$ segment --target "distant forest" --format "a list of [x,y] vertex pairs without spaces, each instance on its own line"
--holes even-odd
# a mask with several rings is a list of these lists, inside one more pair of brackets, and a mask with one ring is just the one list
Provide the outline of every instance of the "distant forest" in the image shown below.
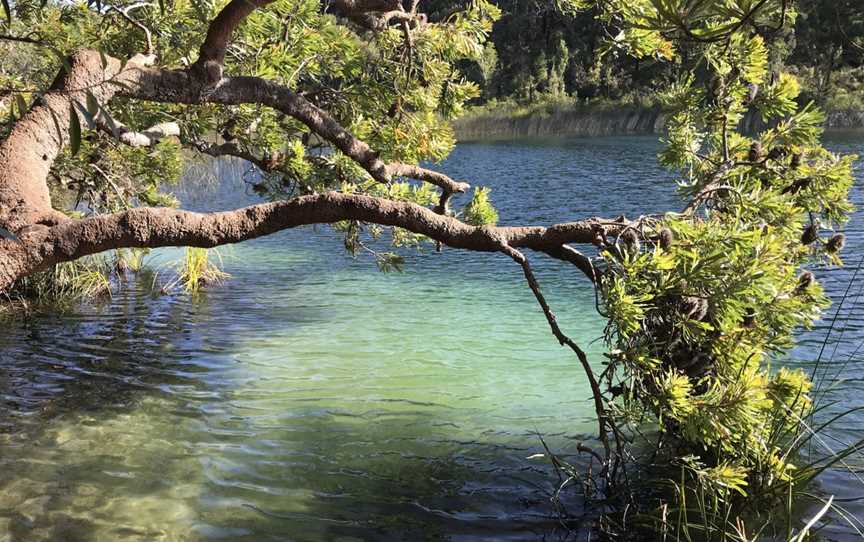
[[[606,46],[615,34],[614,25],[598,20],[593,10],[572,14],[560,11],[553,0],[501,0],[498,5],[504,13],[494,27],[491,46],[487,46],[482,62],[463,67],[466,76],[480,85],[483,90],[481,102],[507,101],[525,103],[566,98],[582,101],[606,101],[651,104],[656,91],[674,78],[679,71],[675,64],[648,58],[637,60],[625,55],[617,55]],[[788,71],[796,74],[803,85],[802,99],[815,101],[830,109],[864,109],[864,0],[790,0],[790,14],[797,13],[794,25],[788,24],[779,29],[766,28],[763,32],[772,36],[771,67],[773,72]],[[432,0],[433,16],[444,17],[459,3],[451,0]],[[684,51],[682,62],[697,58],[699,44],[693,43],[693,51]]]

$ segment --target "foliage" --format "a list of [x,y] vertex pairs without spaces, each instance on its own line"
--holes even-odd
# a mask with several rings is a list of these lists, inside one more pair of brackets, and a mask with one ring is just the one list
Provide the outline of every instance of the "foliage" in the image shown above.
[[[670,49],[661,38],[677,31],[704,41],[701,66],[686,74],[663,95],[669,112],[668,134],[659,161],[680,175],[679,190],[691,203],[684,212],[645,219],[604,246],[600,259],[602,308],[608,317],[609,364],[603,375],[613,397],[607,404],[623,428],[634,418],[653,425],[662,436],[657,453],[683,468],[678,493],[696,495],[701,503],[714,503],[702,510],[708,534],[729,530],[726,520],[741,515],[744,501],[750,512],[770,510],[803,479],[794,474],[798,467],[793,450],[804,429],[800,422],[812,411],[811,382],[802,371],[771,370],[770,362],[793,347],[795,330],[812,325],[828,303],[816,278],[803,267],[824,261],[840,264],[835,247],[843,244],[818,234],[842,226],[852,208],[847,198],[852,182],[851,166],[855,156],[836,156],[819,145],[823,115],[812,105],[797,107],[799,86],[793,75],[783,73],[767,81],[768,52],[761,37],[742,18],[762,24],[778,13],[779,3],[768,3],[766,11],[754,13],[755,3],[746,0],[721,4],[705,3],[684,20],[674,2],[633,2],[614,15],[633,22],[636,32],[616,43],[634,54],[666,54]],[[751,138],[736,130],[746,111],[755,109],[770,128]]]
[[[188,247],[185,251],[184,256],[178,266],[178,271],[176,277],[162,288],[163,292],[168,292],[178,287],[190,294],[197,294],[204,286],[219,284],[230,276],[219,268],[221,267],[211,261],[211,250],[195,247]],[[217,257],[222,261],[216,252]]]
[[[463,68],[469,78],[482,86],[484,106],[512,100],[529,107],[538,102],[564,97],[580,102],[599,100],[638,103],[647,100],[681,74],[681,65],[699,57],[692,54],[693,44],[710,39],[726,30],[722,24],[699,30],[703,35],[686,36],[687,41],[676,45],[671,37],[679,30],[684,12],[688,21],[707,20],[720,13],[715,6],[727,9],[727,16],[748,5],[711,2],[691,2],[615,1],[599,3],[607,9],[598,9],[596,3],[570,0],[541,2],[522,0],[504,0],[498,3],[504,14],[493,28],[491,39],[496,52],[494,65],[490,67],[489,58]],[[806,101],[815,100],[828,110],[861,108],[856,92],[859,86],[849,76],[864,65],[864,5],[854,0],[801,0],[787,4],[785,25],[777,25],[780,13],[760,7],[758,15],[766,25],[756,21],[755,32],[765,40],[768,51],[767,62],[773,72],[784,70],[807,75],[801,79]],[[443,11],[454,2],[439,0],[432,5]],[[680,4],[686,8],[680,15],[676,11]]]
[[90,300],[111,294],[111,282],[112,270],[106,258],[98,256],[94,256],[71,262],[67,262],[20,280],[4,294],[10,300],[23,302],[26,307],[29,302],[62,305],[81,300]]
[[489,197],[491,190],[487,187],[477,187],[474,191],[474,196],[464,210],[462,219],[467,223],[475,226],[487,225],[495,225],[498,220],[498,213],[491,204]]

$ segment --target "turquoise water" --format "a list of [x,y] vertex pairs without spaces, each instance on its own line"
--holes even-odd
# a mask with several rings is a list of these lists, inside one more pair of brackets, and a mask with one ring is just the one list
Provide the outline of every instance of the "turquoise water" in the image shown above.
[[[444,250],[409,251],[404,274],[380,274],[370,258],[346,256],[340,239],[324,228],[307,228],[221,249],[230,280],[197,296],[151,294],[151,276],[123,284],[109,302],[3,324],[0,342],[0,540],[566,540],[571,535],[561,528],[548,501],[558,481],[548,465],[526,458],[543,450],[538,434],[556,451],[579,463],[576,444],[591,440],[595,425],[587,386],[575,359],[553,339],[516,265],[501,256]],[[454,176],[491,187],[504,224],[542,224],[595,215],[635,215],[679,207],[673,185],[652,159],[659,146],[649,137],[461,145],[443,167]],[[600,364],[602,322],[593,310],[593,292],[573,267],[535,257],[539,279],[566,332],[587,348],[593,363]],[[255,201],[243,183],[249,173],[235,161],[194,167],[179,196],[190,209],[227,209]],[[846,407],[864,404],[857,346],[863,341],[861,287],[853,288],[831,333],[837,343],[830,368],[850,358],[844,383],[829,392]],[[861,218],[850,223],[849,269],[820,272],[837,298],[845,291],[864,243]],[[831,473],[820,490],[847,499],[859,497],[861,488],[847,474]],[[829,321],[803,338],[792,362],[805,364],[816,357]],[[161,281],[170,277],[166,263],[180,257],[180,251],[164,250],[150,257]],[[834,435],[839,439],[860,438],[863,415],[842,422]],[[836,149],[864,151],[861,139],[831,141]],[[864,513],[858,501],[843,502],[854,513]],[[859,184],[853,197],[864,204]],[[578,495],[568,501],[578,510]]]

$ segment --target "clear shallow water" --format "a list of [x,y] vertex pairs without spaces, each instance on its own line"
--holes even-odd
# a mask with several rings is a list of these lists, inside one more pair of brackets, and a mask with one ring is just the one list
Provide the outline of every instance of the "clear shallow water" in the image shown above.
[[[517,267],[502,257],[453,251],[410,253],[405,274],[379,274],[369,258],[350,259],[327,228],[306,228],[222,250],[230,281],[196,296],[150,296],[146,279],[126,285],[107,303],[10,323],[0,330],[0,540],[488,540],[565,539],[547,502],[557,482],[548,466],[525,458],[541,450],[538,432],[554,450],[568,455],[595,430],[588,390],[575,359],[554,342]],[[652,158],[658,147],[651,138],[603,138],[563,141],[461,145],[443,168],[454,176],[491,187],[504,224],[550,223],[578,217],[656,212],[679,207],[670,182]],[[602,321],[593,312],[593,293],[575,269],[535,257],[539,278],[565,329],[600,363]],[[222,182],[188,188],[181,196],[190,208],[228,208],[255,201],[244,193],[239,165],[220,162],[208,173]],[[860,287],[853,287],[834,328],[837,368],[864,338]],[[864,248],[864,222],[859,214],[849,225],[848,269],[820,273],[836,296],[841,295]],[[863,404],[860,356],[845,367],[847,380],[829,393],[847,407]],[[828,476],[822,490],[846,498],[859,497],[862,489],[845,475]],[[803,338],[795,360],[815,359],[827,322]],[[837,438],[860,438],[863,415],[839,424]],[[831,142],[837,150],[864,152],[860,138]],[[181,255],[170,249],[153,256],[157,266]],[[852,513],[864,514],[861,504],[849,503]],[[853,197],[864,205],[860,184]]]

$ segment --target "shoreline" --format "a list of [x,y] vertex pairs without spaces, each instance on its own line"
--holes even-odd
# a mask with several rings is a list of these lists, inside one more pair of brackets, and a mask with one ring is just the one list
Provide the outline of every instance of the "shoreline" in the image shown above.
[[[663,133],[666,115],[659,107],[644,107],[629,105],[617,107],[605,105],[597,108],[586,107],[570,108],[553,107],[551,111],[540,108],[527,114],[513,114],[505,110],[492,110],[464,117],[455,121],[454,125],[457,141],[464,142],[506,140],[553,137],[590,137],[624,135],[658,135]],[[825,131],[829,133],[864,133],[864,111],[841,110],[828,112],[826,116]],[[747,115],[742,121],[745,131],[754,132],[762,128],[760,119],[755,115]]]

